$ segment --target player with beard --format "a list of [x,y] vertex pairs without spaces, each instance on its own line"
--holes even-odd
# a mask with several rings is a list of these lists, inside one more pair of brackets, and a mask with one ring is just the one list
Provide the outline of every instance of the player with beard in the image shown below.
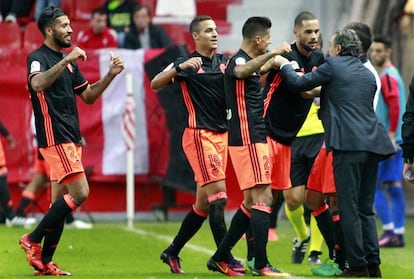
[[[100,80],[90,85],[80,71],[76,63],[78,59],[85,60],[87,57],[85,51],[76,46],[69,54],[62,53],[62,49],[70,47],[72,30],[68,16],[60,8],[48,7],[41,14],[38,21],[38,26],[44,38],[44,42],[41,47],[29,54],[27,62],[28,85],[35,118],[36,134],[39,150],[50,167],[50,175],[52,194],[52,203],[47,213],[33,231],[22,236],[19,243],[21,248],[25,250],[27,262],[35,269],[35,275],[70,275],[70,273],[62,270],[51,261],[63,231],[65,218],[68,214],[77,208],[87,199],[89,192],[89,187],[81,160],[82,146],[76,102],[76,96],[80,97],[86,104],[92,104],[97,100],[112,81],[124,68],[124,63],[120,57],[111,55],[109,69],[106,75]],[[43,239],[43,249],[41,244]]]
[[[294,240],[294,245],[292,255],[292,263],[301,263],[303,259],[310,240],[309,233],[303,216],[304,212],[303,207],[305,186],[313,161],[322,145],[323,137],[323,128],[317,116],[317,108],[312,99],[304,99],[299,92],[291,92],[281,77],[278,69],[272,68],[269,72],[263,89],[265,101],[265,119],[268,145],[270,150],[272,165],[272,184],[273,200],[276,200],[277,190],[283,190],[286,204],[286,213],[296,232],[297,236]],[[299,71],[303,73],[309,72],[317,68],[324,60],[324,55],[317,48],[320,28],[318,19],[312,13],[304,11],[298,14],[294,22],[294,32],[297,40],[291,44],[292,51],[283,55],[286,59],[298,61]],[[252,244],[248,240],[248,248],[247,263],[248,267],[253,267],[253,262]],[[307,118],[306,130],[302,138],[298,143],[295,139],[305,120]],[[266,66],[272,67],[271,60]],[[247,239],[251,239],[248,232]],[[296,146],[290,146],[296,142]]]

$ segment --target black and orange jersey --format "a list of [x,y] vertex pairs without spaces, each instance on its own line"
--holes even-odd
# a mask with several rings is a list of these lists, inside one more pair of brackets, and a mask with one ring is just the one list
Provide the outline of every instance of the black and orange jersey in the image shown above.
[[77,107],[76,102],[76,96],[82,93],[87,88],[88,83],[80,71],[76,63],[73,62],[68,65],[66,69],[49,88],[43,91],[39,92],[34,91],[30,84],[31,78],[35,75],[47,71],[63,59],[66,54],[60,52],[56,52],[43,44],[40,48],[29,54],[27,61],[27,65],[28,85],[35,118],[36,134],[37,143],[39,147],[45,147],[68,142],[72,142],[81,145],[81,139]]
[[[265,121],[268,136],[280,143],[290,146],[305,120],[312,103],[313,99],[305,99],[300,96],[299,92],[290,92],[287,87],[286,83],[282,79],[279,70],[271,69],[267,76],[265,85],[263,89],[264,102],[265,106]],[[314,70],[325,61],[323,53],[317,50],[313,51],[309,57],[305,57],[300,54],[294,42],[291,46],[292,52],[282,55],[291,61],[293,60],[297,61],[302,72],[306,73]]]
[[[197,71],[192,69],[179,72],[175,78],[175,82],[179,83],[183,98],[187,111],[187,128],[205,129],[221,133],[227,131],[226,110],[224,91],[224,81],[223,79],[225,67],[228,60],[227,56],[220,54],[214,54],[211,59],[202,55],[197,52],[193,52],[190,57],[201,57],[202,61],[201,68]],[[188,58],[181,57],[173,64],[177,65],[183,62]]]
[[[0,141],[0,168],[2,168],[6,166],[6,160],[3,147],[1,140]],[[0,122],[0,135],[5,136],[3,137],[8,137],[9,135],[9,133],[6,127]],[[0,175],[4,174],[1,171],[0,170]]]
[[266,143],[266,131],[263,116],[264,107],[260,81],[260,74],[255,72],[245,79],[238,79],[234,74],[234,70],[238,65],[242,65],[252,59],[241,49],[230,60],[226,69],[225,78],[226,102],[228,110],[229,126],[229,146],[242,146],[257,143]]

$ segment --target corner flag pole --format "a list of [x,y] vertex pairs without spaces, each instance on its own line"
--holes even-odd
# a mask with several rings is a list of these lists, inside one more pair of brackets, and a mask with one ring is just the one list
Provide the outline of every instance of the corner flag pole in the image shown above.
[[132,77],[132,73],[126,73],[126,87],[127,93],[124,113],[123,114],[122,133],[123,133],[127,148],[126,159],[126,184],[127,218],[128,228],[133,228],[134,217],[135,213],[135,199],[134,166],[134,157],[135,135],[135,101],[133,93]]

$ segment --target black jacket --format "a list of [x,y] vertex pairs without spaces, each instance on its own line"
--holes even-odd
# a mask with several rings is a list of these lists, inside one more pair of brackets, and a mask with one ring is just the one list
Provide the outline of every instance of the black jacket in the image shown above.
[[306,74],[302,76],[298,76],[291,66],[287,66],[282,68],[281,72],[290,89],[298,91],[309,90],[322,84],[320,117],[322,121],[325,131],[325,141],[328,150],[353,151],[365,151],[377,154],[385,158],[393,154],[395,151],[393,146],[384,127],[377,118],[372,105],[376,89],[376,83],[374,75],[363,65],[359,58],[350,56],[339,56],[329,58],[315,71]]
[[[150,44],[150,48],[166,48],[172,45],[172,41],[166,33],[161,27],[154,25],[150,23],[148,27],[149,29]],[[139,39],[139,33],[135,26],[132,26],[129,32],[125,35],[124,48],[129,49],[138,49],[142,48],[141,43]]]

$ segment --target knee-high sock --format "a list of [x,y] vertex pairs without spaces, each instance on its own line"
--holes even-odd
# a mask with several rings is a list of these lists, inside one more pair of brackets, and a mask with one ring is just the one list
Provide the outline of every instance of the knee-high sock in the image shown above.
[[213,259],[218,262],[224,261],[228,255],[231,250],[241,237],[246,231],[250,223],[250,217],[251,215],[247,209],[242,205],[236,212],[232,219],[230,226],[223,240],[213,256]]
[[2,174],[4,175],[0,175],[0,204],[3,208],[6,216],[10,221],[15,215],[12,204],[12,199],[11,201],[9,187],[7,181],[7,174]]
[[271,207],[263,205],[253,205],[251,210],[251,214],[250,227],[252,228],[254,239],[255,263],[255,267],[260,270],[268,264],[267,251],[268,233],[270,218],[269,220],[269,215],[271,211]]
[[335,257],[335,261],[343,271],[345,267],[345,263],[346,255],[344,241],[344,236],[341,223],[340,215],[338,211],[334,211],[330,214],[332,214],[333,225],[335,238],[335,251],[334,249],[335,254],[334,259]]
[[167,249],[166,248],[167,252],[177,255],[188,241],[191,239],[200,228],[208,215],[205,213],[199,210],[193,205],[192,209],[189,211],[182,222],[179,230],[173,241]]
[[251,261],[254,257],[255,250],[254,249],[254,238],[252,229],[250,224],[246,232],[247,251],[247,260]]
[[25,216],[25,210],[29,204],[30,204],[34,201],[35,197],[35,194],[29,191],[25,190],[22,192],[22,196],[17,209],[16,211],[16,215],[21,216]]
[[63,232],[64,226],[64,220],[62,220],[57,223],[51,231],[45,235],[43,244],[41,257],[42,259],[42,263],[45,264],[49,263],[51,261],[57,247],[60,239]]
[[314,251],[321,252],[324,239],[318,227],[317,221],[313,215],[311,215],[310,220],[310,225],[311,235],[309,251]]
[[295,210],[291,211],[288,207],[286,203],[285,206],[285,212],[288,219],[292,225],[296,233],[296,234],[300,241],[302,241],[308,237],[308,232],[304,218],[304,209],[302,205]]
[[54,202],[47,213],[43,218],[35,229],[30,235],[30,240],[36,242],[40,243],[45,235],[56,227],[54,226],[59,223],[65,219],[66,215],[76,208],[76,206],[73,202],[72,197],[68,194]]
[[221,198],[215,199],[214,196],[210,199],[209,197],[209,222],[212,233],[217,247],[219,246],[224,236],[227,231],[227,229],[224,217],[224,210],[227,203],[227,197],[224,192],[225,198]]
[[388,191],[390,197],[391,203],[392,208],[391,206],[392,217],[394,225],[394,229],[397,234],[404,234],[405,226],[405,203],[404,198],[403,191],[402,187],[388,187],[387,191]]
[[329,207],[326,203],[321,206],[313,211],[312,213],[315,218],[316,221],[319,228],[319,230],[325,240],[326,243],[328,247],[329,254],[329,258],[332,259],[334,258],[335,241],[335,237],[333,221],[331,213],[329,210]]
[[376,212],[381,221],[382,225],[391,226],[392,228],[392,223],[393,221],[391,216],[390,209],[387,198],[386,197],[383,189],[382,188],[380,183],[379,182],[376,186],[376,190],[375,195],[374,204]]

